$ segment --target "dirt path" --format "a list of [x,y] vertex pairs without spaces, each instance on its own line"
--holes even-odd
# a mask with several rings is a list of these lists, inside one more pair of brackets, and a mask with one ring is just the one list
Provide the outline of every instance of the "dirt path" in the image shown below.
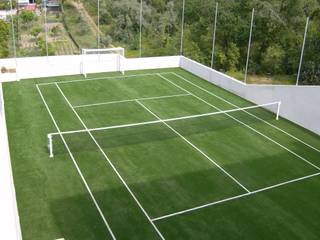
[[[71,3],[79,12],[84,18],[88,24],[91,30],[94,34],[98,35],[98,28],[96,24],[83,5],[84,4],[80,1],[72,1]],[[100,35],[102,34],[100,30]]]
[[[92,32],[96,35],[98,35],[98,31],[101,37],[103,34],[98,28],[96,23],[87,11],[84,6],[82,2],[78,0],[76,1],[72,1],[71,3],[79,12],[84,18],[87,22]],[[114,45],[113,44],[109,44],[109,47],[114,47]]]

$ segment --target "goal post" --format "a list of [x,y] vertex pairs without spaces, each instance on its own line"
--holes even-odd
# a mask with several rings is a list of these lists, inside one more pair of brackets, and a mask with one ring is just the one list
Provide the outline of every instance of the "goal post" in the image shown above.
[[124,74],[125,59],[124,54],[124,48],[119,47],[119,48],[92,49],[81,49],[81,72],[86,78],[88,73],[109,72],[115,71],[120,72]]

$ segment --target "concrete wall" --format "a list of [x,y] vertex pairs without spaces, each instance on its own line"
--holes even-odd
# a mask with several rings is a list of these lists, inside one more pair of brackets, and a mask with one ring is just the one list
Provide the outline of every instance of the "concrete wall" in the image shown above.
[[0,187],[1,191],[0,208],[0,239],[22,239],[21,234],[19,219],[18,211],[17,209],[15,191],[13,181],[11,165],[8,144],[7,132],[5,119],[4,106],[2,92],[2,85],[0,82]]
[[247,85],[240,81],[205,66],[185,57],[181,57],[180,67],[208,81],[240,96],[248,100],[257,104],[261,104],[271,102],[278,101],[282,102],[280,115],[285,118],[295,123],[320,135],[320,86],[288,86],[280,85],[282,86],[270,85]]
[[[20,79],[37,78],[41,77],[60,76],[82,74],[82,55],[67,55],[65,56],[35,57],[23,58],[17,58],[17,62],[18,70],[17,74],[13,73],[0,74],[0,82],[7,81],[14,81],[17,77]],[[134,70],[151,69],[166,68],[179,67],[180,57],[178,56],[171,56],[169,57],[160,57],[138,58],[124,58],[121,62],[121,66],[125,70]],[[117,61],[118,61],[116,55],[107,55],[102,54],[98,55],[91,55],[86,57],[85,66],[86,72],[89,73],[110,72],[119,71]],[[7,68],[15,68],[16,64],[15,59],[0,59],[0,68],[3,66]]]

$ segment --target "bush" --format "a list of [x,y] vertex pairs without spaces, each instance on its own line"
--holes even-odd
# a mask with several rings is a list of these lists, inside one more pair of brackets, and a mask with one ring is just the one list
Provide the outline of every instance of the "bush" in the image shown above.
[[31,33],[30,31],[31,35],[33,35],[35,37],[37,37],[40,33],[42,29],[39,27],[34,27],[31,29]]
[[31,22],[36,19],[36,15],[32,12],[27,10],[22,10],[20,14],[21,15],[19,15],[23,22],[23,23],[27,24]]
[[285,58],[285,51],[278,45],[275,45],[268,47],[265,54],[264,55],[262,61],[262,68],[266,71],[264,72],[269,72],[272,74],[279,74],[283,73],[283,62]]

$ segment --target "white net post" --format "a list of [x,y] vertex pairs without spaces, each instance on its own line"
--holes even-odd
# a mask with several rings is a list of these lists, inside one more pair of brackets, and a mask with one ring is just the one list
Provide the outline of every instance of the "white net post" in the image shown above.
[[50,134],[48,134],[48,146],[49,154],[50,158],[53,158],[54,157],[53,152],[52,136],[51,134]]
[[278,106],[277,111],[276,120],[280,120],[279,119],[280,114],[281,102],[278,102]]
[[86,79],[87,75],[85,70],[84,61],[85,63],[84,59],[85,55],[84,49],[81,49],[81,72],[84,76]]
[[118,64],[117,62],[118,70],[118,71],[122,73],[123,74],[125,73],[124,66],[125,68],[125,64],[124,49],[123,48],[119,48],[119,54],[117,54],[117,58]]

